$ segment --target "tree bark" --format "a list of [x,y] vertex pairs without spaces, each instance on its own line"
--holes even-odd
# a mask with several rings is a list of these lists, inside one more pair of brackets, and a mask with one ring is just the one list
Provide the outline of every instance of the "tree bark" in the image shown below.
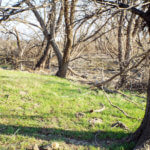
[[[119,66],[120,72],[124,71],[123,70],[123,51],[122,36],[123,23],[124,17],[124,11],[122,11],[120,17],[119,23],[118,34],[118,56]],[[118,88],[122,87],[123,83],[125,82],[124,79],[123,75],[121,74],[120,76],[120,80],[116,88]]]
[[148,140],[150,140],[150,67],[149,70],[149,79],[147,89],[147,103],[145,113],[145,115],[142,122],[140,126],[136,131],[135,133],[131,135],[130,140],[131,141],[133,141],[137,143],[137,147],[138,146],[142,144]]
[[[145,113],[143,120],[140,126],[135,132],[135,133],[132,134],[129,140],[130,141],[134,141],[137,145],[138,146],[142,144],[148,140],[150,140],[150,66],[149,68],[149,79],[147,87],[147,101]],[[148,9],[145,13],[143,10],[138,9],[134,7],[131,7],[129,10],[133,13],[137,15],[145,21],[147,26],[149,29],[149,34],[150,32],[150,5],[149,3]],[[122,8],[129,8],[129,5],[123,3],[119,3],[119,5],[118,6]],[[101,3],[103,1],[101,0],[96,0],[96,1]],[[115,3],[112,1],[107,1],[107,0],[105,2]],[[148,61],[150,61],[149,59]],[[150,65],[150,63],[148,64]],[[144,4],[144,1],[143,2]],[[150,55],[149,56],[150,58]]]
[[[47,43],[45,49],[41,51],[43,51],[42,57],[41,55],[40,59],[37,62],[35,66],[35,69],[43,67],[42,68],[46,67],[45,66],[45,63],[48,57],[48,55],[50,51],[49,49],[50,45],[51,45],[57,57],[59,67],[59,69],[62,63],[62,55],[55,41],[56,24],[56,4],[54,0],[52,4],[52,8],[50,13],[49,13],[47,25],[45,24],[43,19],[40,15],[38,11],[35,9],[32,10],[35,16],[41,27],[42,31]],[[26,1],[26,4],[31,7],[33,7],[33,5],[30,1]],[[60,18],[58,25],[61,23],[61,19]],[[62,16],[62,13],[61,14]]]
[[64,14],[65,22],[66,30],[65,28],[66,36],[66,40],[67,38],[66,44],[64,49],[64,53],[62,63],[57,73],[57,76],[64,78],[67,76],[67,71],[69,66],[70,56],[72,48],[73,36],[73,22],[75,15],[74,17],[75,13],[75,6],[76,8],[75,4],[77,3],[77,0],[73,0],[71,1],[71,5],[69,9],[69,2],[70,1],[66,0],[64,2]]
[[68,66],[69,65],[70,53],[72,45],[72,31],[70,23],[69,8],[69,2],[70,1],[66,0],[64,2],[64,14],[65,20],[66,30],[66,34],[67,40],[66,45],[64,49],[64,53],[62,63],[57,73],[57,76],[65,78],[67,74]]
[[[121,13],[120,19],[118,33],[118,57],[120,66],[120,70],[121,72],[124,68],[125,67],[130,65],[127,63],[130,63],[129,60],[131,56],[132,48],[132,29],[133,21],[135,16],[136,15],[132,13],[129,21],[127,27],[126,42],[126,48],[124,56],[123,55],[122,37],[122,33],[123,17]],[[123,73],[120,77],[120,81],[117,88],[121,88],[126,82],[126,79],[128,75],[126,72],[124,75]]]
[[44,50],[44,52],[40,58],[37,62],[34,69],[37,70],[35,69],[40,68],[44,69],[45,67],[46,61],[48,57],[50,50],[49,49],[50,45],[50,41],[48,39],[47,42],[46,46]]
[[[147,100],[145,114],[142,122],[140,126],[131,137],[130,139],[131,141],[135,141],[137,146],[142,145],[148,140],[150,140],[150,54],[148,55],[149,57],[148,56],[149,60],[148,59],[149,66],[149,78],[147,88]],[[146,13],[147,17],[149,17],[150,20],[150,18],[150,4]],[[150,21],[149,22],[147,18],[147,20],[145,19],[144,19],[146,22],[150,32]]]
[[[129,62],[131,56],[132,48],[132,27],[135,14],[132,13],[130,19],[128,23],[127,29],[126,42],[126,48],[124,58],[123,68],[130,65],[131,64],[127,64],[131,62]],[[124,84],[125,84],[127,80],[127,75],[128,77],[129,73],[130,72],[126,73],[121,76],[120,87],[124,86]]]

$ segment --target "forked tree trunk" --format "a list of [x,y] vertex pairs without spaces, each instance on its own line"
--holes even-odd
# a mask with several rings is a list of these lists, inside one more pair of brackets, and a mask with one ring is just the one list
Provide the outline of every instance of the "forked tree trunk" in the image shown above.
[[[43,49],[43,53],[39,60],[37,62],[35,66],[35,70],[37,68],[45,67],[45,64],[47,60],[50,49],[49,51],[50,44],[51,45],[57,57],[58,62],[59,66],[59,69],[62,63],[62,55],[55,41],[55,34],[56,30],[59,30],[57,29],[56,28],[56,4],[54,0],[52,2],[52,9],[48,16],[48,21],[46,25],[42,17],[36,9],[32,9],[33,12],[36,18],[39,23],[42,30],[44,36],[47,41],[47,44],[44,50]],[[59,20],[57,24],[57,26],[59,26],[61,22],[62,18],[62,11],[64,9],[62,9],[60,14],[61,16],[59,16]],[[34,6],[30,1],[26,1],[26,4],[31,7],[35,7]]]
[[70,53],[72,45],[72,29],[70,24],[70,20],[69,11],[70,10],[69,7],[69,2],[70,1],[66,0],[64,2],[64,14],[66,29],[65,33],[66,31],[66,36],[67,40],[66,45],[64,49],[64,53],[62,63],[59,67],[59,69],[57,73],[57,76],[64,78],[66,77],[69,63],[70,55]]
[[63,58],[61,66],[60,65],[59,69],[57,73],[57,76],[64,78],[66,77],[69,64],[70,58],[70,54],[72,49],[73,35],[73,22],[75,15],[75,10],[76,6],[75,5],[77,2],[77,0],[73,0],[71,1],[71,5],[69,9],[69,2],[70,1],[66,0],[64,2],[64,14],[66,29],[65,28],[66,36],[66,45],[65,45]]

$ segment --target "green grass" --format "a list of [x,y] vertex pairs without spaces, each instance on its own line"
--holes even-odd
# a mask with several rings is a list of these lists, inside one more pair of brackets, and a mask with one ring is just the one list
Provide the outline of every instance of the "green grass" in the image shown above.
[[[83,85],[53,76],[48,76],[16,71],[0,70],[0,149],[29,149],[35,144],[42,145],[49,144],[55,141],[59,143],[61,149],[91,149],[101,149],[93,143],[95,143],[95,136],[98,131],[97,140],[103,149],[126,150],[133,149],[134,143],[117,144],[115,140],[125,137],[136,130],[140,124],[140,121],[135,119],[130,119],[125,116],[118,110],[114,108],[109,104],[107,99],[102,91],[95,92],[90,90],[88,86]],[[125,101],[125,98],[117,94],[109,94],[109,97],[113,104],[117,105],[131,116],[142,119],[145,112],[133,104]],[[111,125],[119,120],[126,125],[130,130],[128,131],[116,127],[112,128]],[[100,109],[99,103],[103,103],[107,109],[100,113],[88,113],[89,110],[94,109]],[[133,101],[138,102],[141,108],[145,108],[145,101],[142,99],[135,96],[132,96]],[[98,118],[104,121],[100,124],[91,125],[89,121],[93,118]],[[76,113],[84,112],[86,116],[80,117],[76,117]],[[130,96],[129,92],[125,93]]]

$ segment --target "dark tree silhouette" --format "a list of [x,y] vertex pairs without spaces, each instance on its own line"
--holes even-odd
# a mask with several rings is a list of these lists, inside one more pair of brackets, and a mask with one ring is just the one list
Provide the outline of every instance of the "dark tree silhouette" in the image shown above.
[[[150,67],[149,70],[149,79],[147,87],[147,101],[145,113],[144,117],[140,126],[131,136],[128,140],[130,141],[134,141],[136,144],[138,146],[144,143],[149,140],[150,140]],[[146,7],[145,11],[134,6],[131,6],[127,3],[125,3],[125,0],[124,1],[118,0],[116,3],[116,1],[98,0],[97,1],[98,3],[112,6],[112,10],[113,8],[117,8],[121,10],[120,11],[124,10],[124,9],[130,11],[136,15],[142,18],[149,30],[149,35],[150,33],[150,1],[148,0],[143,0],[142,6]],[[124,8],[122,10],[119,8]],[[129,1],[132,2],[132,1],[133,0]],[[149,56],[149,53],[148,54]]]

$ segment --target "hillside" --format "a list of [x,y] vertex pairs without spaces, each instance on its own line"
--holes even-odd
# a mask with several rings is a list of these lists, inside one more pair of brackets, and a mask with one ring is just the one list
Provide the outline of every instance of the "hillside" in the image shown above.
[[[128,144],[121,144],[117,142],[117,140],[127,136],[132,132],[136,130],[139,125],[144,114],[145,101],[143,98],[137,97],[135,93],[124,92],[133,99],[130,99],[138,104],[136,105],[130,102],[124,97],[118,94],[107,94],[102,91],[91,91],[88,86],[55,77],[56,76],[40,75],[26,72],[16,71],[0,70],[0,149],[32,149],[36,144],[40,147],[43,145],[53,144],[55,142],[59,143],[59,149],[100,149],[99,147],[106,149],[114,149],[116,150],[131,149],[134,143]],[[127,117],[117,109],[111,106],[108,99],[115,105],[124,110],[128,115],[138,119],[132,119]],[[127,128],[111,126],[118,121],[124,124]],[[97,110],[103,107],[99,104],[103,104],[105,107],[104,111],[100,112],[92,112],[93,110]]]

